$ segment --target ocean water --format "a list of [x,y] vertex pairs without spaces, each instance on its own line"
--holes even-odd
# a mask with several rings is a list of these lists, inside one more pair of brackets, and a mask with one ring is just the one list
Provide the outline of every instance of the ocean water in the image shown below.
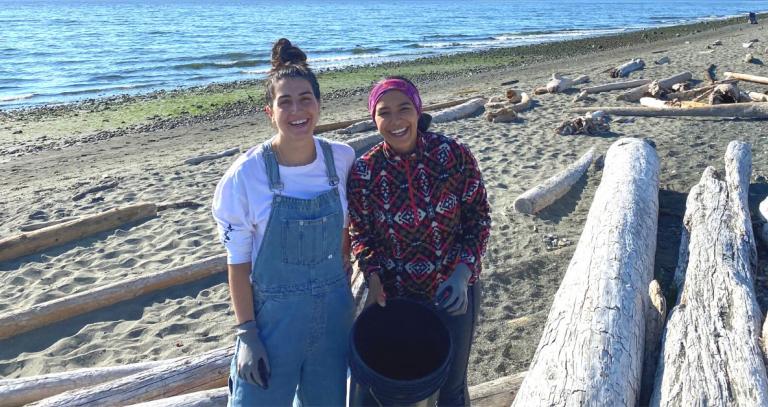
[[263,77],[269,66],[271,44],[280,37],[287,37],[307,52],[312,68],[327,68],[415,58],[425,56],[577,38],[735,15],[768,9],[768,2],[756,0],[385,0],[0,0],[0,109],[59,103],[123,93],[133,93]]

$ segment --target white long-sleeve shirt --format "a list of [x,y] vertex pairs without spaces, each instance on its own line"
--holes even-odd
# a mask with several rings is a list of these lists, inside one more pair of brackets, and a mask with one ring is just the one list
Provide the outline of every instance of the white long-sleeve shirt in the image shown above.
[[[226,249],[228,264],[251,263],[258,252],[270,214],[274,194],[270,189],[261,145],[251,148],[234,162],[219,182],[215,191],[212,206],[212,212],[217,225],[220,238]],[[304,199],[311,199],[330,189],[322,148],[315,136],[316,159],[308,165],[292,167],[279,165],[280,179],[284,185],[282,195]],[[339,190],[344,217],[344,225],[348,225],[346,186],[349,171],[355,158],[354,150],[348,144],[327,140],[331,144],[337,174],[339,178]]]

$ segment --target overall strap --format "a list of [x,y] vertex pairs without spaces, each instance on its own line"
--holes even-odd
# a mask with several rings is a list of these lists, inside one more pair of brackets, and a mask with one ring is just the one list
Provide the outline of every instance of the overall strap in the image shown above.
[[339,178],[336,172],[335,163],[333,155],[332,147],[326,140],[318,138],[318,140],[323,152],[326,169],[329,180],[329,185],[334,187],[338,185],[340,179]]
[[278,195],[282,193],[284,186],[280,179],[279,168],[275,153],[271,146],[271,140],[269,140],[262,145],[262,153],[264,158],[269,184],[270,190],[274,193]]

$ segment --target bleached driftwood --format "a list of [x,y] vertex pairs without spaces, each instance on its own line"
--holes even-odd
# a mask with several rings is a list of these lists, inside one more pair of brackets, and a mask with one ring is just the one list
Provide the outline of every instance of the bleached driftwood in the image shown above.
[[669,105],[667,101],[662,100],[651,97],[642,97],[639,102],[642,106],[656,108],[670,108],[674,106]]
[[[509,406],[512,402],[526,373],[522,372],[469,387],[470,404],[475,407],[492,407]],[[228,388],[224,387],[215,389],[198,392],[140,403],[131,405],[131,407],[227,407]]]
[[81,369],[71,371],[21,378],[0,380],[0,407],[14,407],[19,406],[49,397],[71,390],[85,388],[135,374],[144,371],[169,363],[173,363],[176,359],[170,360],[130,364],[121,366]]
[[357,122],[345,128],[338,131],[339,134],[352,134],[360,132],[368,131],[376,129],[376,126],[373,120],[366,120],[364,121]]
[[737,83],[737,81],[733,80],[725,80],[713,84],[701,87],[688,90],[670,93],[665,96],[669,100],[677,99],[682,100],[691,100],[712,91],[714,88],[720,84]]
[[131,407],[227,407],[229,393],[227,386],[215,389],[207,390],[154,400],[131,405]]
[[582,88],[582,92],[586,92],[586,94],[594,94],[608,91],[625,89],[634,88],[644,85],[648,84],[652,81],[648,79],[640,79],[636,80],[617,82],[600,85],[589,87]]
[[517,113],[521,112],[529,108],[531,104],[531,99],[526,92],[522,92],[519,98],[519,102],[513,103],[505,103],[503,102],[495,104],[486,103],[484,118],[490,122],[499,123],[514,121],[517,117]]
[[486,102],[484,98],[475,98],[459,105],[444,109],[434,113],[432,116],[432,123],[442,123],[462,119],[468,117],[476,112],[483,107]]
[[373,134],[354,138],[345,142],[350,145],[355,151],[357,157],[361,156],[361,155],[367,151],[373,146],[384,140],[380,134],[376,133],[377,134]]
[[169,397],[190,392],[216,388],[225,385],[228,376],[230,363],[234,350],[234,346],[218,349],[195,356],[186,357],[136,374],[81,390],[69,391],[31,404],[31,406],[61,407],[82,406],[117,406],[133,404],[145,401]]
[[615,68],[612,68],[610,72],[610,76],[614,78],[623,77],[627,77],[630,73],[634,71],[643,69],[645,66],[644,60],[637,58],[639,59],[633,59]]
[[605,107],[573,108],[569,110],[576,113],[582,113],[597,110],[601,110],[608,114],[624,116],[667,117],[684,116],[703,117],[707,116],[714,117],[734,117],[764,119],[768,117],[768,104],[755,102],[756,103],[745,103],[727,104],[698,107],[681,108],[677,109],[671,108],[659,108],[637,107],[632,106],[626,107]]
[[[649,83],[630,90],[617,97],[617,100],[632,101],[638,101],[641,97],[646,96],[652,83]],[[692,74],[689,72],[683,72],[658,81],[658,86],[662,89],[669,89],[673,84],[688,81],[692,78]]]
[[18,231],[24,232],[28,232],[37,230],[64,223],[70,222],[79,218],[76,216],[68,217],[44,222],[32,223],[20,226]]
[[748,63],[754,63],[757,61],[752,53],[747,53],[743,59],[743,62]]
[[747,74],[738,73],[730,72],[725,72],[726,79],[732,79],[768,85],[768,77],[759,76]]
[[719,84],[715,86],[712,92],[708,97],[708,101],[710,105],[722,104],[731,103],[738,103],[740,95],[739,89],[736,84]]
[[21,234],[0,240],[0,262],[9,260],[37,252],[66,243],[77,240],[89,235],[109,230],[121,225],[156,216],[157,212],[155,204],[149,203],[142,203],[120,208],[115,208],[99,214],[82,216],[73,221],[48,227],[30,232]]
[[699,183],[693,187],[687,198],[683,233],[688,236],[681,241],[687,242],[687,253],[682,250],[676,271],[677,279],[685,281],[666,326],[654,392],[651,401],[651,406],[768,406],[768,379],[759,343],[762,315],[755,296],[753,274],[757,259],[747,199],[751,169],[751,151],[748,143],[733,141],[728,146],[725,157],[725,172],[724,176],[711,167],[706,168]]
[[550,205],[568,192],[571,188],[582,176],[590,166],[594,160],[595,147],[592,147],[578,160],[557,174],[551,177],[533,188],[526,191],[517,198],[514,202],[514,207],[517,212],[528,214],[533,214]]
[[644,346],[647,291],[653,276],[658,210],[659,162],[655,149],[646,141],[625,137],[613,143],[606,155],[602,181],[597,190],[576,249],[556,295],[529,370],[514,402],[513,406],[596,406],[608,403],[612,406],[635,406],[640,388]]
[[213,160],[225,157],[234,155],[240,152],[240,149],[237,147],[225,150],[219,153],[212,154],[208,154],[196,157],[190,158],[184,161],[185,164],[196,165],[206,161]]
[[768,102],[768,95],[767,95],[763,93],[748,91],[750,92],[746,92],[746,95],[749,100],[753,102]]
[[643,406],[648,404],[653,389],[655,374],[657,367],[662,336],[667,315],[667,304],[659,283],[654,279],[649,286],[648,291],[649,299],[646,309],[645,335],[644,350],[640,405]]
[[226,256],[214,256],[191,264],[151,274],[113,283],[91,290],[39,304],[17,311],[10,312],[0,315],[0,339],[17,335],[48,324],[78,315],[161,289],[206,277],[226,270]]
[[766,245],[768,245],[768,198],[765,198],[759,205],[758,209],[759,215],[763,222],[765,223],[761,226],[760,235],[761,238]]
[[589,82],[589,77],[585,75],[582,75],[574,79],[566,77],[559,73],[554,73],[551,80],[543,87],[537,88],[534,90],[534,94],[553,93],[559,93],[578,84]]

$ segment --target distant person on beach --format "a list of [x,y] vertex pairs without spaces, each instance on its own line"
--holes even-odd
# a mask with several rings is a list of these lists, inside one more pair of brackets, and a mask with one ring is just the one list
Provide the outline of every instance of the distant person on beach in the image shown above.
[[318,80],[308,66],[305,53],[285,39],[279,39],[272,48],[272,68],[267,78],[266,111],[278,133],[262,145],[252,148],[236,160],[216,186],[212,209],[227,256],[230,293],[237,322],[235,329],[237,338],[229,381],[229,406],[287,406],[293,402],[300,405],[341,406],[345,405],[348,340],[354,314],[354,302],[349,286],[349,250],[346,190],[347,176],[355,156],[351,146],[313,136],[320,110],[320,94]]
[[484,185],[477,162],[467,147],[451,138],[427,131],[430,122],[422,112],[422,103],[417,89],[411,81],[401,77],[389,77],[377,83],[369,94],[368,109],[384,141],[355,161],[348,185],[350,208],[350,229],[353,254],[366,278],[369,291],[368,304],[375,302],[384,307],[388,298],[404,297],[433,304],[450,331],[455,353],[447,381],[440,389],[438,406],[468,406],[467,365],[480,303],[480,285],[478,279],[491,225],[490,210]]

